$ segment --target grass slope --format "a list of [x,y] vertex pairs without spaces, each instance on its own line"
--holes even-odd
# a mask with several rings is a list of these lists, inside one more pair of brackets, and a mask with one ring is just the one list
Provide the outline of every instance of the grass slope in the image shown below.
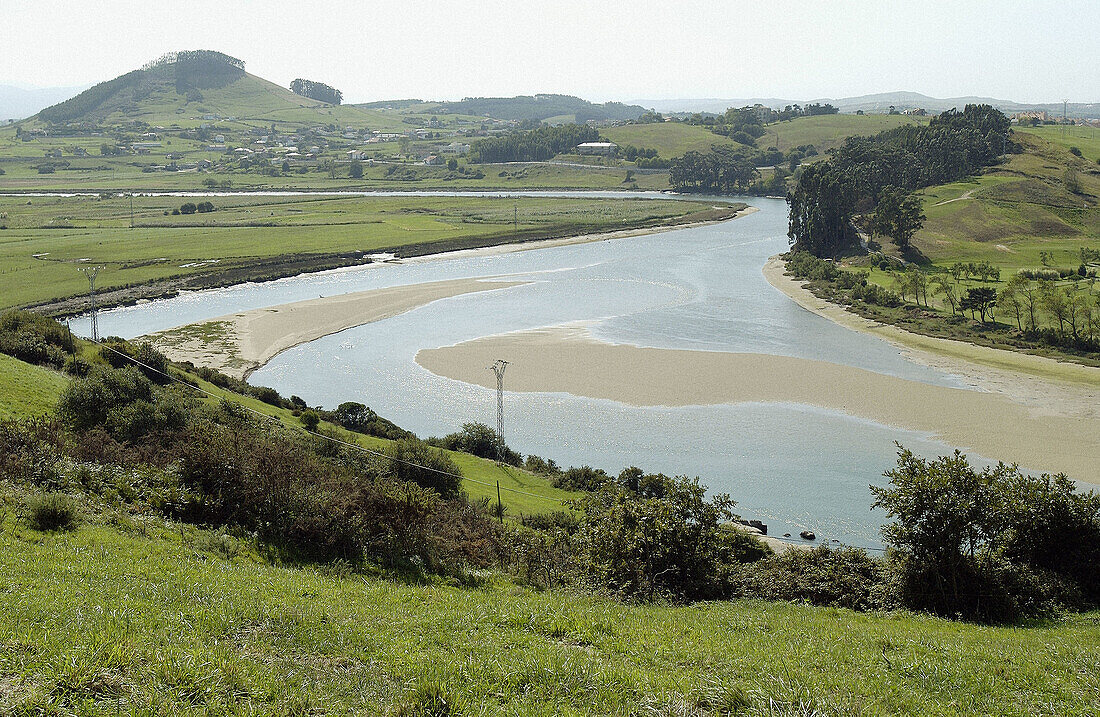
[[[484,499],[496,504],[498,483],[505,516],[513,518],[565,509],[564,502],[580,496],[575,493],[554,488],[545,478],[514,467],[499,465],[493,461],[460,452],[445,451],[458,466],[464,478],[463,489],[474,501]],[[69,380],[65,375],[0,354],[0,419],[34,417],[51,412]],[[272,406],[256,399],[234,393],[188,374],[188,378],[213,397],[198,395],[208,403],[224,398],[260,414],[272,417],[288,427],[300,429],[303,425],[289,410]],[[383,452],[391,448],[391,441],[348,431],[336,425],[322,423],[325,429],[341,440],[360,445],[369,450]],[[96,350],[85,343],[85,351],[94,356]]]
[[[971,180],[928,188],[922,192],[926,221],[913,240],[914,245],[936,264],[949,264],[958,261],[988,261],[1002,268],[1004,278],[1021,267],[1041,267],[1039,251],[1051,252],[1058,266],[1078,266],[1080,246],[1100,248],[1100,176],[1090,173],[1084,160],[1074,157],[1065,147],[1049,142],[1030,132],[1014,132],[1014,140],[1024,145],[1024,153],[1010,155],[1008,161]],[[1076,167],[1083,194],[1074,194],[1067,190],[1064,181],[1066,167]]]
[[785,152],[794,147],[805,145],[813,145],[821,152],[840,146],[848,136],[870,135],[907,124],[927,124],[928,118],[903,115],[869,115],[837,114],[803,117],[767,125],[765,135],[757,139],[756,144],[761,147],[774,146]]
[[661,158],[670,159],[681,156],[690,151],[705,152],[715,145],[737,147],[745,147],[703,127],[675,122],[660,122],[662,123],[639,124],[605,128],[600,130],[600,135],[619,145],[632,145],[656,150]]
[[0,589],[5,596],[0,625],[0,708],[20,714],[139,714],[202,710],[206,714],[580,714],[963,715],[1093,715],[1100,709],[1100,614],[1076,615],[1045,626],[991,629],[906,614],[878,615],[755,601],[703,604],[687,607],[627,605],[593,596],[533,591],[501,582],[470,588],[266,565],[241,542],[126,515],[110,519],[114,526],[88,525],[71,534],[39,534],[8,518],[0,526]]
[[64,376],[53,371],[28,364],[4,354],[0,354],[0,419],[37,416],[51,411],[68,381]]
[[1084,158],[1094,164],[1100,161],[1100,128],[1085,126],[1041,126],[1037,127],[1020,128],[1016,131],[1038,136],[1048,141],[1066,148],[1075,147],[1081,150]]

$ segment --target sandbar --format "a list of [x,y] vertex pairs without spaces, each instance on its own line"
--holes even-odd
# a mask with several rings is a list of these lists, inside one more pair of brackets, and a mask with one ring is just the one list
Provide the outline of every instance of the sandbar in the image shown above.
[[241,379],[287,349],[360,325],[392,317],[438,300],[465,294],[506,288],[528,282],[472,279],[456,279],[362,291],[244,311],[152,334],[146,337],[170,359],[216,369]]
[[660,349],[606,343],[593,338],[584,325],[574,324],[492,336],[440,348],[420,350],[415,361],[434,374],[495,389],[495,379],[483,368],[498,357],[510,361],[507,390],[525,392],[558,392],[638,406],[677,406],[731,404],[752,402],[795,404],[819,407],[905,429],[926,433],[948,444],[994,459],[1045,472],[1063,472],[1078,480],[1100,484],[1100,395],[1058,396],[1051,403],[1032,406],[1003,393],[938,386],[824,361],[764,354]]

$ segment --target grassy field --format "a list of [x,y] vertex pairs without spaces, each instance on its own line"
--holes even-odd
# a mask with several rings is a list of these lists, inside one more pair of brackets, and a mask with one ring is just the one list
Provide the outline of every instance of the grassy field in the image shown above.
[[901,115],[865,115],[838,114],[802,117],[787,121],[766,125],[766,135],[757,139],[756,144],[761,147],[774,146],[785,152],[797,146],[813,145],[822,153],[840,145],[849,136],[873,134],[907,124],[926,124],[929,118]]
[[[1026,152],[1009,156],[1009,161],[970,181],[923,189],[925,226],[914,238],[914,245],[933,262],[941,265],[961,261],[988,261],[1002,268],[1005,274],[1027,267],[1041,267],[1039,251],[1050,252],[1058,266],[1078,266],[1080,246],[1100,248],[1100,207],[1096,204],[1100,191],[1100,176],[1088,173],[1085,162],[1072,156],[1064,147],[1038,139],[1030,133],[1017,132],[1014,139],[1025,146]],[[1064,180],[1066,168],[1077,167],[1082,193],[1074,194],[1067,190]]]
[[16,417],[37,416],[51,411],[57,399],[67,382],[66,378],[59,373],[27,364],[4,354],[0,354],[0,419]]
[[96,286],[104,289],[200,274],[246,271],[255,263],[289,255],[348,255],[351,264],[360,253],[420,245],[452,248],[635,227],[686,219],[710,206],[679,201],[465,197],[453,198],[344,197],[340,198],[236,197],[213,198],[215,213],[173,216],[169,212],[187,200],[176,197],[138,197],[134,199],[134,229],[129,229],[130,199],[116,197],[0,198],[0,275],[0,309],[86,293],[88,283],[76,269],[86,265],[104,266]]
[[1017,131],[1036,135],[1052,143],[1057,144],[1065,148],[1076,147],[1080,149],[1084,158],[1094,164],[1100,161],[1100,128],[1083,126],[1042,126],[1036,127],[1019,128]]
[[670,159],[681,156],[689,151],[705,152],[715,145],[744,147],[704,127],[676,122],[661,122],[657,123],[626,125],[601,129],[601,136],[619,145],[632,145],[656,150],[661,158]]
[[9,513],[0,525],[0,587],[6,597],[0,621],[0,708],[18,714],[130,714],[167,713],[315,715],[327,714],[724,715],[1094,715],[1100,707],[1100,614],[1078,615],[1031,627],[987,628],[907,614],[871,614],[756,601],[699,604],[691,607],[628,605],[597,597],[552,591],[540,592],[494,577],[476,588],[438,583],[410,584],[390,577],[264,564],[248,542],[140,516],[108,515],[68,534],[42,534],[23,527]]

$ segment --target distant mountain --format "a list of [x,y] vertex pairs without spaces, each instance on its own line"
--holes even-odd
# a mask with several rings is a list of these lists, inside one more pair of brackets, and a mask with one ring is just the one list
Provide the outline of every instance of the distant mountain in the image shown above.
[[5,85],[0,85],[0,123],[6,123],[10,119],[18,120],[33,115],[42,109],[75,95],[84,90],[88,86],[39,88],[27,89]]
[[454,114],[462,114],[489,117],[502,120],[522,120],[543,121],[557,118],[582,123],[588,120],[634,120],[648,112],[645,107],[614,102],[595,104],[574,96],[554,94],[538,94],[531,96],[520,96],[508,98],[469,98],[456,102],[443,102],[438,104],[439,109]]
[[[921,108],[931,113],[938,113],[953,108],[961,108],[968,104],[989,104],[1007,113],[1013,113],[1031,110],[1045,111],[1053,115],[1061,116],[1064,106],[1060,103],[1025,103],[985,97],[933,98],[916,92],[892,92],[843,98],[821,98],[805,100],[770,98],[735,98],[725,99],[715,98],[660,100],[631,100],[665,113],[684,112],[723,112],[730,107],[740,107],[756,104],[777,108],[795,104],[828,103],[838,107],[842,113],[852,113],[861,110],[867,113],[886,113],[892,105],[898,110]],[[1066,110],[1067,116],[1073,118],[1100,118],[1100,103],[1070,103]]]

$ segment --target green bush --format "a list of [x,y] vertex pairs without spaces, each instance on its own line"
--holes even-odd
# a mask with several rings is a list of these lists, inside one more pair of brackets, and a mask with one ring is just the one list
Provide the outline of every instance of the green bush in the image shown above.
[[1047,614],[1066,604],[1096,605],[1100,594],[1100,495],[1079,492],[1065,475],[1031,477],[1004,463],[977,471],[960,452],[928,461],[900,447],[897,467],[885,473],[892,485],[871,488],[876,497],[874,508],[884,508],[893,520],[883,531],[902,600],[907,607],[940,615],[992,623],[1011,622]]
[[424,442],[413,438],[407,438],[395,442],[387,453],[393,460],[389,461],[388,471],[398,482],[410,482],[435,491],[443,497],[452,497],[461,493],[461,476],[460,469],[446,454]]
[[30,497],[26,500],[26,519],[29,526],[35,530],[44,531],[67,531],[75,529],[79,522],[79,510],[74,500],[65,494],[59,493],[49,493]]
[[501,446],[497,433],[494,429],[483,423],[470,422],[463,424],[461,431],[447,435],[440,439],[428,439],[431,444],[448,450],[464,452],[483,458],[498,459],[508,464],[517,466],[521,464],[521,456],[505,445]]
[[705,600],[726,598],[734,594],[738,565],[765,557],[771,551],[747,533],[729,528],[734,503],[724,494],[708,500],[698,480],[660,475],[640,476],[631,471],[628,478],[645,486],[644,493],[638,493],[616,482],[586,496],[580,503],[582,510],[581,524],[576,536],[580,560],[589,579],[597,588],[635,599]]
[[739,575],[739,594],[746,597],[807,603],[820,606],[840,607],[858,610],[887,609],[898,605],[890,589],[888,569],[885,561],[874,559],[861,549],[822,546],[812,550],[792,549],[745,566]]

